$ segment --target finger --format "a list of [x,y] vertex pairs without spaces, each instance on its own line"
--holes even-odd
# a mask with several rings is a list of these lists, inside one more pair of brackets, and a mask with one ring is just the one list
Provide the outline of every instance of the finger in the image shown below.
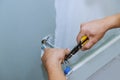
[[90,39],[82,48],[81,50],[84,50],[82,51],[90,49],[96,42],[96,41]]
[[81,28],[81,24],[80,26],[80,31],[77,36],[76,39],[77,43],[79,43],[81,36],[82,35],[80,35],[82,31]]
[[66,48],[65,51],[65,55],[68,55],[70,53],[70,49],[68,48]]
[[80,32],[78,33],[77,40],[78,44],[80,41],[82,36],[86,35],[84,34],[85,32],[83,29],[84,24],[81,24],[80,27]]
[[50,50],[52,49],[50,48],[46,48],[45,47],[44,52],[46,52]]
[[70,49],[68,48],[67,47],[64,51],[65,55],[64,53],[64,58],[61,59],[63,60],[59,62],[64,63],[65,56],[69,54],[70,53]]
[[80,32],[77,37],[77,43],[79,43],[81,39],[81,37],[85,35],[84,33]]

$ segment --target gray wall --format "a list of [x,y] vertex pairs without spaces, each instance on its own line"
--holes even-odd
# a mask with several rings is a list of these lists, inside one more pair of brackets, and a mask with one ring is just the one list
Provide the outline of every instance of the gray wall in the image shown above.
[[120,80],[120,55],[116,57],[103,67],[101,67],[103,68],[97,71],[97,72],[87,79],[88,80]]
[[46,80],[41,65],[42,64],[40,58],[40,41],[42,38],[44,36],[50,33],[54,33],[55,23],[55,15],[54,4],[54,0],[0,0],[0,80]]

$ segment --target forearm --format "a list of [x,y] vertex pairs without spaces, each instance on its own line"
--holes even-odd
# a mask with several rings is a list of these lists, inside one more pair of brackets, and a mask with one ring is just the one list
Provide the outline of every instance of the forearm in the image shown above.
[[62,70],[61,63],[58,63],[54,64],[50,64],[52,65],[47,68],[48,78],[50,80],[66,80],[66,78]]
[[120,28],[120,14],[115,14],[117,15],[110,16],[105,18],[107,22],[105,22],[109,24],[106,25],[107,29],[107,30],[115,28]]

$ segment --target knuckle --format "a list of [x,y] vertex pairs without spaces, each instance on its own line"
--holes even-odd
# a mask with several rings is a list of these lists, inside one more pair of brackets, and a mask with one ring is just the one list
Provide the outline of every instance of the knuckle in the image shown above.
[[47,52],[52,50],[49,48],[44,48],[46,49],[43,51]]
[[44,50],[45,52],[48,51],[48,48],[45,48]]
[[82,23],[81,26],[85,26],[85,23]]
[[81,30],[85,25],[83,22],[80,26]]
[[90,42],[93,44],[95,44],[98,40],[95,38]]
[[96,43],[96,41],[94,40],[92,41],[91,42],[92,45]]
[[76,41],[79,42],[80,40],[80,36],[77,36]]
[[83,26],[81,29],[82,32],[85,33],[90,33],[89,27],[88,29],[86,26]]
[[43,60],[43,57],[40,59]]
[[81,24],[80,27],[81,29],[83,26],[83,24]]
[[91,47],[88,46],[85,46],[84,49],[87,50]]
[[91,36],[95,36],[96,34],[96,33],[92,31],[90,32]]

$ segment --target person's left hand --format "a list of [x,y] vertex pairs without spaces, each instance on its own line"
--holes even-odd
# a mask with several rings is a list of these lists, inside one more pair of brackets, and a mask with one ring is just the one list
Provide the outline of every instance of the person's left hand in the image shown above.
[[61,66],[61,64],[64,60],[65,56],[66,55],[70,52],[69,51],[68,49],[59,49],[47,48],[46,50],[45,48],[44,56],[43,54],[42,61],[44,65],[46,69],[47,67],[47,69],[53,66],[56,66],[60,64]]

